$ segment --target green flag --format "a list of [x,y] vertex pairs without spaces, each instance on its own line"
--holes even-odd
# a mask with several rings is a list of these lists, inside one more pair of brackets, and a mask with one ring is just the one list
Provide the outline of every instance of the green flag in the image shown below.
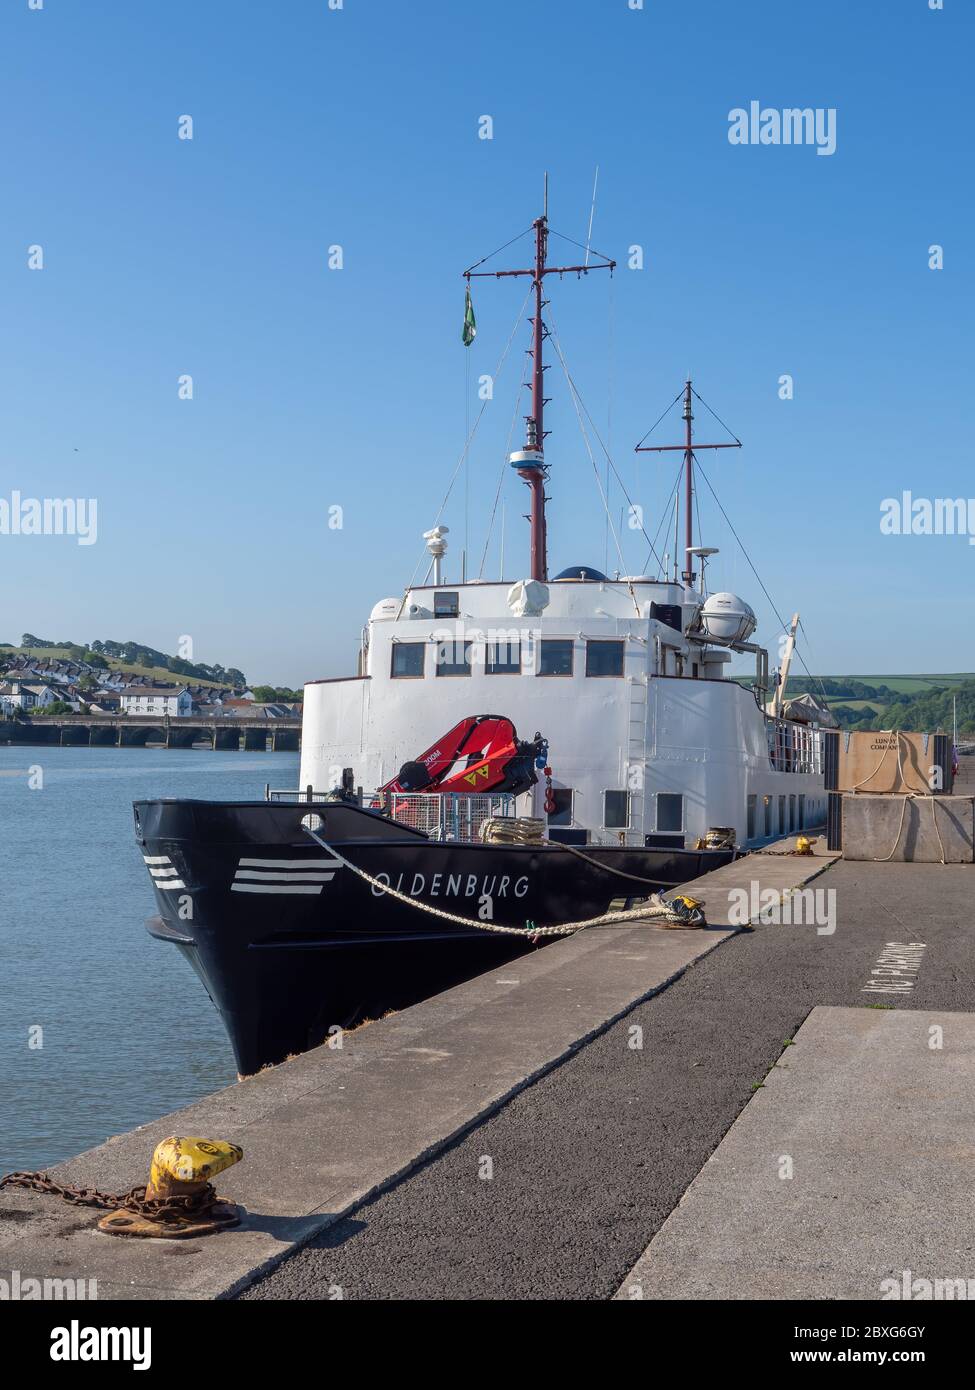
[[463,345],[470,347],[476,335],[476,321],[473,309],[469,284],[466,289],[464,323],[462,337]]

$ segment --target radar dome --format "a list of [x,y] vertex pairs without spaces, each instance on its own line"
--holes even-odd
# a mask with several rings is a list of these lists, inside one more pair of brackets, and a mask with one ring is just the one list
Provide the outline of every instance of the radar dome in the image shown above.
[[396,618],[402,603],[401,598],[388,598],[381,601],[374,606],[370,614],[370,621],[392,620]]
[[705,601],[700,616],[701,626],[707,636],[713,641],[725,644],[743,643],[756,629],[757,619],[750,605],[737,595],[729,592],[721,592],[712,595]]

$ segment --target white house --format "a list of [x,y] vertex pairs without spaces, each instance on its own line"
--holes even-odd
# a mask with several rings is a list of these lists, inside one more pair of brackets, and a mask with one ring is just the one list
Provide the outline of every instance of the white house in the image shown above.
[[0,706],[5,714],[11,713],[13,709],[29,710],[46,708],[61,697],[48,685],[18,681],[10,681],[0,685]]
[[150,715],[174,717],[186,717],[192,713],[192,699],[186,687],[138,685],[125,687],[120,694],[121,713],[132,715]]

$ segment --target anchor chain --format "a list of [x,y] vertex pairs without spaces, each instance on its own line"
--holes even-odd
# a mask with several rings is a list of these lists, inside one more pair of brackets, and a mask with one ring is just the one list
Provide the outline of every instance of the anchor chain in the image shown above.
[[15,1171],[0,1178],[0,1187],[20,1187],[43,1194],[56,1196],[69,1204],[129,1212],[147,1219],[164,1222],[172,1218],[207,1214],[218,1200],[215,1188],[209,1183],[199,1192],[154,1199],[146,1198],[146,1184],[139,1185],[122,1194],[110,1194],[91,1188],[58,1183],[46,1173]]

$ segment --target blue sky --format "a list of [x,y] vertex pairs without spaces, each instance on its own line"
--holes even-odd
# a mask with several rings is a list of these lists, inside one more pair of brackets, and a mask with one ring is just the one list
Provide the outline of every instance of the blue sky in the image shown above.
[[[459,456],[479,374],[492,372],[519,308],[526,282],[474,282],[479,336],[468,354],[460,344],[464,268],[531,224],[549,170],[551,227],[585,242],[595,165],[600,170],[592,244],[622,262],[618,273],[552,284],[552,312],[570,368],[652,536],[669,499],[676,463],[631,452],[687,375],[746,447],[702,459],[781,613],[802,610],[813,671],[868,673],[972,669],[974,548],[961,536],[881,536],[880,501],[905,489],[929,498],[975,495],[971,464],[972,219],[970,61],[975,22],[966,3],[749,0],[649,0],[635,12],[625,0],[348,0],[335,12],[322,0],[199,0],[192,6],[120,0],[6,0],[0,15],[3,215],[0,221],[0,496],[97,497],[99,540],[0,535],[0,641],[28,631],[59,639],[132,638],[169,651],[188,633],[197,660],[240,666],[252,679],[286,683],[352,671],[359,631],[374,602],[407,584]],[[605,515],[558,362],[549,370],[550,568],[606,561]],[[451,526],[450,574],[457,575],[465,536],[477,572],[522,369],[528,327],[518,335],[443,519]],[[729,144],[728,112],[755,99],[765,107],[836,108],[837,149]],[[777,624],[704,487],[700,500],[705,542],[721,546],[711,578],[751,599],[772,642]],[[527,573],[526,489],[505,475],[505,578]],[[626,569],[642,568],[647,544],[624,531]],[[527,240],[496,262],[526,265]],[[929,245],[944,246],[944,270],[928,269]],[[44,270],[26,268],[30,245],[43,246]],[[498,577],[497,522],[485,574]],[[631,245],[643,246],[644,270],[626,268]],[[177,139],[179,117],[193,116],[193,141]],[[328,270],[328,247],[342,245],[344,268]],[[781,375],[794,377],[794,400],[778,399]],[[193,400],[177,398],[181,375],[193,375]],[[478,139],[480,116],[493,117],[493,140]],[[343,507],[342,530],[328,527],[331,506]],[[676,414],[657,433],[679,438]]]

